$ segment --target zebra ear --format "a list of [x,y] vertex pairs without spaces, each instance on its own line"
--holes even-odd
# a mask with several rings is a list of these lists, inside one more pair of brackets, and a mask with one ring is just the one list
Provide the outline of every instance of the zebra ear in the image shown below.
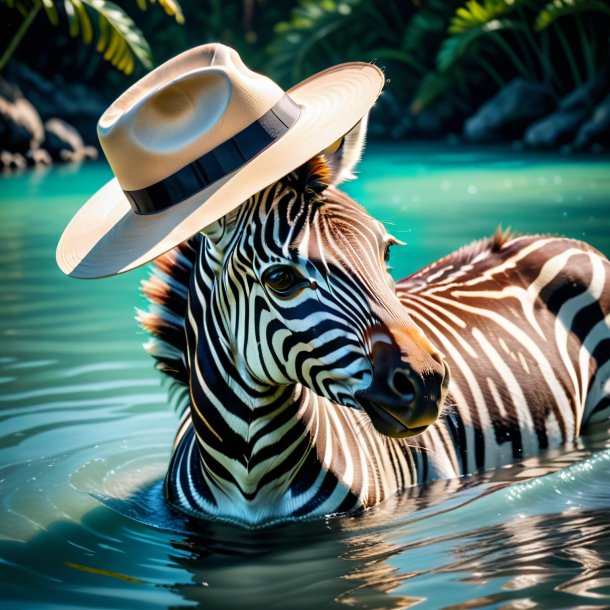
[[361,158],[364,150],[368,123],[368,113],[346,134],[321,153],[329,170],[329,174],[330,185],[336,186],[346,180],[355,179],[354,170]]
[[315,192],[320,193],[330,186],[335,186],[346,180],[355,178],[354,169],[361,157],[365,143],[368,115],[364,116],[350,131],[298,169],[295,174],[304,185]]

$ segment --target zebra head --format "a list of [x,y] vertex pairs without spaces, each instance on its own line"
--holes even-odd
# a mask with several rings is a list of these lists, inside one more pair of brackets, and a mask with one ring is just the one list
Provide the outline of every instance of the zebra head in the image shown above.
[[259,388],[299,384],[337,404],[366,411],[376,429],[389,437],[405,437],[419,434],[437,419],[448,391],[449,369],[439,352],[424,336],[399,302],[387,265],[390,246],[400,243],[357,203],[333,187],[350,176],[364,145],[365,120],[342,140],[289,175],[248,200],[234,212],[204,230],[207,239],[200,264],[211,299],[215,330],[233,361],[240,383]]

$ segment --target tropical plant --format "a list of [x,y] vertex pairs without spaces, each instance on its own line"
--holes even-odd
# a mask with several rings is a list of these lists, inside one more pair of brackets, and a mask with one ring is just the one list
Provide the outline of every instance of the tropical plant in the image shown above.
[[[456,71],[467,75],[480,70],[499,88],[509,79],[518,75],[530,80],[541,80],[550,84],[558,95],[592,77],[608,65],[608,19],[610,6],[603,0],[554,0],[547,2],[536,0],[469,0],[456,10],[447,28],[447,36],[441,44],[436,55],[436,70],[421,81],[412,104],[413,110],[418,111],[454,89]],[[570,43],[564,27],[574,32],[580,43],[578,47]],[[591,18],[596,11],[606,17],[601,20]],[[569,67],[569,75],[565,74],[564,64]]]
[[[610,7],[606,1],[594,0],[555,0],[545,5],[536,17],[534,27],[537,32],[544,32],[553,26],[569,63],[575,82],[582,82],[583,78],[579,71],[575,57],[560,25],[557,21],[564,18],[571,18],[575,25],[586,68],[586,75],[589,79],[593,77],[599,67],[596,57],[596,45],[598,41],[603,43],[603,39],[597,37],[593,25],[594,13],[602,13],[601,27],[605,29],[605,37],[606,49],[600,54],[606,60],[599,63],[608,64],[608,31],[610,12]],[[588,24],[583,20],[588,17]]]
[[[382,98],[389,112],[378,115],[378,120],[390,126],[404,120],[404,109],[408,106],[419,83],[428,80],[428,74],[435,69],[435,53],[444,38],[450,19],[463,0],[313,0],[301,0],[299,6],[293,10],[290,19],[277,25],[275,39],[269,48],[270,68],[277,79],[286,87],[332,64],[347,61],[374,61],[383,68],[390,82]],[[451,82],[439,88],[445,92],[449,106],[456,107],[463,103],[463,77],[458,69],[447,76]],[[429,93],[441,84],[437,78]],[[439,96],[432,94],[432,100]]]
[[400,0],[301,0],[300,5],[294,9],[288,21],[280,23],[275,27],[276,36],[269,49],[271,68],[278,79],[286,85],[296,82],[330,65],[346,61],[359,60],[397,63],[413,75],[423,75],[426,66],[416,58],[402,50],[402,37],[415,8],[408,3]]
[[188,26],[180,29],[163,27],[162,18],[159,11],[150,11],[137,21],[155,51],[155,58],[161,60],[171,57],[188,48],[208,42],[220,42],[235,48],[250,67],[269,73],[271,60],[267,48],[273,37],[276,24],[287,21],[294,7],[298,4],[297,0],[212,0],[180,0],[182,8],[188,22]]
[[541,30],[549,26],[554,22],[561,17],[574,16],[579,13],[592,12],[601,12],[610,15],[610,7],[607,2],[600,0],[553,0],[553,2],[549,3],[541,10],[536,19],[535,26],[537,30]]
[[[134,69],[136,60],[140,61],[146,68],[152,65],[151,49],[139,28],[124,10],[108,0],[0,0],[0,3],[22,15],[22,20],[0,57],[0,70],[4,67],[39,13],[43,9],[50,23],[55,26],[59,26],[61,22],[66,22],[71,36],[81,38],[88,46],[95,42],[95,49],[119,71],[129,75]],[[180,6],[176,0],[158,0],[163,9],[179,23],[184,21]],[[138,7],[142,10],[146,10],[149,4],[155,4],[157,0],[137,0]]]

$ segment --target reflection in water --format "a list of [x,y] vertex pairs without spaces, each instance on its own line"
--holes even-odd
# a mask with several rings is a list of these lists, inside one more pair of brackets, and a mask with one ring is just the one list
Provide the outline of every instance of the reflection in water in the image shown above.
[[[147,599],[147,608],[231,608],[274,609],[377,608],[569,608],[610,606],[608,482],[610,452],[593,443],[594,454],[579,447],[565,454],[528,461],[522,465],[453,481],[438,481],[400,495],[360,515],[284,525],[269,529],[244,530],[231,525],[191,520],[172,512],[162,499],[161,455],[145,464],[150,447],[136,459],[129,444],[113,446],[111,461],[96,460],[73,471],[74,495],[58,497],[53,505],[54,522],[35,522],[36,514],[27,509],[27,496],[3,506],[17,523],[26,518],[35,532],[26,540],[0,541],[3,601],[29,601],[32,607],[105,607],[138,608]],[[104,502],[80,516],[73,507],[82,503],[85,492]],[[156,479],[145,486],[135,473],[150,473],[157,469]],[[48,487],[43,468],[35,469],[41,489]],[[57,459],[52,465],[60,470],[74,464]],[[37,502],[49,495],[41,492]],[[22,492],[16,485],[15,498]]]
[[[364,562],[347,577],[361,583],[339,600],[358,607],[402,608],[416,605],[420,608],[497,608],[565,608],[610,606],[610,517],[607,494],[587,494],[588,489],[593,489],[604,483],[610,456],[606,450],[597,465],[599,470],[595,476],[585,478],[586,483],[576,495],[586,496],[584,511],[567,498],[568,509],[559,514],[527,516],[528,504],[548,501],[548,497],[571,491],[570,485],[579,474],[588,470],[591,459],[561,471],[554,462],[538,464],[531,472],[544,470],[557,473],[542,480],[544,485],[525,486],[521,483],[506,488],[505,483],[495,484],[475,498],[464,498],[464,489],[456,491],[463,502],[446,510],[446,502],[424,511],[423,519],[416,513],[396,527],[388,528],[376,538],[369,532],[350,540],[350,559],[357,558]],[[477,516],[482,503],[490,524],[481,523]],[[369,606],[376,592],[380,598]],[[419,530],[414,537],[410,532],[415,526]],[[559,464],[575,455],[559,458]],[[495,511],[491,519],[489,509],[492,505]]]

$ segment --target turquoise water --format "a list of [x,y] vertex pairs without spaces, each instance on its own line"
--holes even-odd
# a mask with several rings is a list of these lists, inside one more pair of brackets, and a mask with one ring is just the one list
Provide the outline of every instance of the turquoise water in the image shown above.
[[[54,249],[62,228],[86,197],[110,178],[104,165],[87,165],[77,170],[66,168],[0,179],[0,306],[0,607],[4,609],[147,608],[389,609],[394,608],[610,608],[610,455],[605,428],[580,440],[575,446],[498,471],[415,489],[358,516],[284,526],[262,531],[247,531],[223,525],[177,521],[165,514],[159,486],[167,464],[176,421],[167,408],[161,381],[141,347],[145,338],[133,321],[134,307],[143,304],[137,288],[144,270],[101,281],[78,281],[65,278],[54,264]],[[370,147],[362,164],[360,179],[345,188],[409,246],[392,250],[395,277],[399,277],[478,237],[491,234],[499,224],[519,231],[556,233],[584,239],[610,255],[610,159],[531,155],[504,150],[445,148],[437,146]]]

